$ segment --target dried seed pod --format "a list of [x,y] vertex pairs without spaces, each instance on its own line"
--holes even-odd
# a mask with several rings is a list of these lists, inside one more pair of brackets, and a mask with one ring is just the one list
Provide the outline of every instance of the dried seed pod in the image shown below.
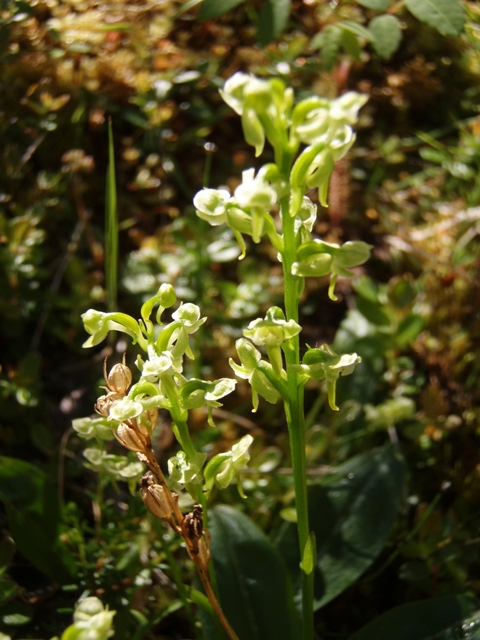
[[106,395],[100,396],[97,400],[94,408],[97,413],[105,417],[109,416],[111,408],[117,401],[122,399],[122,396],[117,393],[110,392]]
[[193,505],[193,511],[187,514],[184,519],[182,526],[187,537],[192,541],[198,541],[202,537],[203,533],[203,507],[199,504]]
[[143,476],[140,484],[141,490],[141,496],[148,510],[156,517],[162,519],[170,519],[171,515],[171,510],[166,495],[165,489],[160,485],[155,483],[152,473],[149,472]]
[[126,448],[132,451],[137,452],[144,452],[146,445],[145,441],[138,432],[129,425],[125,423],[121,423],[118,428],[115,435],[118,441]]
[[[132,382],[132,374],[130,369],[125,364],[125,355],[122,364],[119,363],[113,366],[109,374],[105,376],[109,390],[124,396],[126,395]],[[105,361],[104,369],[106,374],[106,359]]]
[[145,411],[137,418],[138,429],[141,434],[149,437],[156,425],[158,420],[158,408],[153,408]]

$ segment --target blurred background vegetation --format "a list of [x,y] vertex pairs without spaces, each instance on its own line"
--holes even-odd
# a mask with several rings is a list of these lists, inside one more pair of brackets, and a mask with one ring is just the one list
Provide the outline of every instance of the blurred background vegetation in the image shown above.
[[[349,89],[368,94],[352,152],[334,168],[327,209],[321,209],[315,232],[329,242],[361,239],[373,245],[373,256],[351,283],[338,283],[339,302],[327,301],[327,281],[309,280],[301,307],[304,343],[326,342],[361,355],[364,363],[340,387],[341,411],[333,415],[316,389],[308,392],[308,454],[312,477],[388,441],[399,442],[407,462],[408,478],[398,517],[385,549],[363,577],[319,612],[316,626],[320,636],[346,638],[374,617],[396,605],[435,595],[480,594],[480,437],[480,256],[480,9],[476,2],[463,2],[467,21],[457,34],[435,29],[396,3],[384,14],[397,16],[402,40],[392,52],[363,31],[390,3],[369,1],[225,2],[223,14],[198,1],[1,0],[0,7],[0,448],[3,458],[1,531],[0,630],[16,638],[50,638],[68,625],[74,603],[85,591],[117,610],[115,638],[190,638],[191,620],[178,601],[177,577],[189,577],[190,565],[167,535],[157,536],[138,497],[130,495],[126,483],[110,483],[83,454],[85,444],[71,428],[71,420],[91,413],[101,383],[103,358],[119,361],[126,343],[85,351],[81,312],[107,304],[104,271],[104,219],[109,120],[114,137],[120,248],[118,308],[137,317],[139,305],[166,281],[175,286],[179,300],[196,302],[209,319],[196,344],[195,372],[218,377],[231,375],[227,362],[243,326],[273,304],[281,304],[281,272],[274,256],[261,246],[252,246],[245,261],[237,262],[238,248],[225,229],[211,228],[195,217],[191,199],[202,186],[238,185],[242,170],[259,163],[243,140],[239,118],[222,102],[217,90],[235,70],[284,79],[300,98],[310,93],[334,97]],[[293,499],[286,431],[278,406],[264,406],[252,417],[247,387],[237,385],[238,392],[216,416],[217,428],[205,430],[205,414],[194,415],[193,436],[210,452],[220,451],[248,432],[256,436],[244,502],[231,488],[220,499],[244,511],[272,537],[290,517]],[[12,524],[15,493],[5,478],[29,477],[30,500],[43,482],[59,509],[49,515],[53,538],[37,543],[41,562]],[[160,425],[157,446],[162,463],[175,452],[168,423]],[[39,471],[37,481],[22,463],[26,461]],[[69,557],[56,568],[54,558],[63,552]],[[60,575],[65,565],[72,568],[69,580]]]

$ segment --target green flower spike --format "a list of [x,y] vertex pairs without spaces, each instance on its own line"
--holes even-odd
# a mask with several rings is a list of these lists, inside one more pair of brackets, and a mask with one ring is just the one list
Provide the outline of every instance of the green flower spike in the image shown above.
[[240,366],[230,358],[229,363],[237,376],[243,379],[247,379],[251,385],[252,395],[253,412],[257,412],[259,401],[259,395],[272,404],[277,402],[281,394],[274,386],[266,376],[265,372],[270,368],[272,375],[275,376],[272,366],[268,363],[262,361],[260,352],[246,338],[242,338],[236,341],[235,346],[241,362]]
[[300,333],[302,327],[293,320],[286,321],[283,311],[278,307],[271,307],[267,312],[265,319],[257,319],[251,322],[247,328],[243,332],[245,337],[250,338],[255,345],[265,345],[269,359],[276,376],[281,377],[283,369],[281,350],[281,345],[286,341],[292,338]]
[[214,485],[221,489],[228,487],[235,478],[236,480],[239,493],[242,498],[246,497],[243,490],[240,479],[240,473],[247,465],[250,459],[250,455],[248,450],[253,441],[252,436],[246,435],[236,444],[232,447],[231,451],[219,454],[213,457],[206,466],[204,474],[207,492],[210,492]]

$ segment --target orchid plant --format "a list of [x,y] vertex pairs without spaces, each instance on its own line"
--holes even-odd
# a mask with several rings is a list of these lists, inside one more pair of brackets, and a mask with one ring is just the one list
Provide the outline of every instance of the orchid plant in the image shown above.
[[[276,250],[284,275],[284,309],[272,306],[264,317],[252,321],[235,344],[239,362],[229,361],[236,376],[250,382],[254,413],[261,398],[271,403],[283,402],[291,447],[302,574],[302,600],[303,640],[313,640],[313,577],[315,541],[309,526],[306,476],[304,390],[307,380],[325,380],[330,408],[337,411],[335,394],[338,377],[352,372],[361,359],[355,354],[338,355],[328,345],[308,349],[300,359],[299,306],[306,277],[330,276],[329,297],[334,301],[337,277],[352,277],[351,269],[369,258],[370,245],[355,241],[340,246],[312,236],[318,208],[306,193],[316,187],[320,204],[326,205],[329,180],[335,162],[346,154],[356,138],[352,128],[367,97],[351,92],[333,100],[313,96],[294,104],[294,93],[279,79],[264,80],[238,72],[226,82],[220,95],[240,115],[245,138],[259,157],[267,140],[273,148],[275,162],[243,172],[241,183],[232,194],[226,189],[203,188],[193,199],[198,216],[213,226],[226,225],[232,230],[241,248],[240,260],[247,254],[246,235],[259,244],[266,236]],[[136,453],[138,460],[149,468],[140,483],[140,492],[148,509],[157,517],[165,520],[185,541],[186,547],[197,568],[207,594],[230,639],[236,638],[216,599],[208,577],[209,539],[201,517],[213,485],[223,489],[235,480],[242,496],[241,473],[249,459],[250,434],[245,436],[231,450],[207,460],[207,453],[196,450],[188,429],[188,410],[206,406],[208,424],[213,425],[213,409],[221,405],[220,400],[235,389],[235,379],[205,380],[185,377],[183,359],[194,357],[188,339],[206,321],[196,304],[180,304],[167,324],[162,322],[163,312],[177,304],[173,287],[163,284],[156,295],[142,305],[139,321],[123,313],[104,313],[90,309],[82,317],[90,337],[83,346],[92,347],[103,341],[110,330],[125,332],[146,355],[136,357],[139,379],[132,385],[132,373],[125,363],[115,365],[106,378],[106,393],[96,401],[99,418],[74,424],[82,437],[103,437],[110,432],[128,450]],[[180,450],[168,463],[169,476],[166,480],[153,454],[150,439],[160,408],[168,410]],[[178,492],[187,492],[195,504],[192,511],[184,516],[179,507]],[[130,485],[134,487],[139,473],[132,460]],[[127,464],[119,471],[128,474]]]

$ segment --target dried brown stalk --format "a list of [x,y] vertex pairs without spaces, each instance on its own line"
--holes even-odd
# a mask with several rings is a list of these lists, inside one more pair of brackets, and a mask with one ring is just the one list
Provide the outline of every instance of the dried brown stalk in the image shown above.
[[[210,559],[209,534],[203,526],[202,505],[194,505],[192,511],[184,515],[178,505],[178,495],[169,489],[164,475],[155,457],[152,447],[149,431],[140,420],[133,418],[121,423],[114,434],[117,440],[126,448],[137,453],[137,457],[148,467],[149,471],[143,476],[140,486],[141,496],[147,508],[155,517],[165,520],[176,533],[183,537],[189,555],[194,563],[206,594],[214,611],[230,640],[240,640],[228,621],[217,598],[211,583],[208,567]],[[95,408],[99,414],[108,417],[114,404],[126,395],[131,384],[132,378],[130,369],[126,366],[124,357],[122,364],[115,365],[107,376],[106,363],[104,368],[107,394],[98,398]],[[157,416],[156,412],[146,412],[142,417],[154,425]]]

